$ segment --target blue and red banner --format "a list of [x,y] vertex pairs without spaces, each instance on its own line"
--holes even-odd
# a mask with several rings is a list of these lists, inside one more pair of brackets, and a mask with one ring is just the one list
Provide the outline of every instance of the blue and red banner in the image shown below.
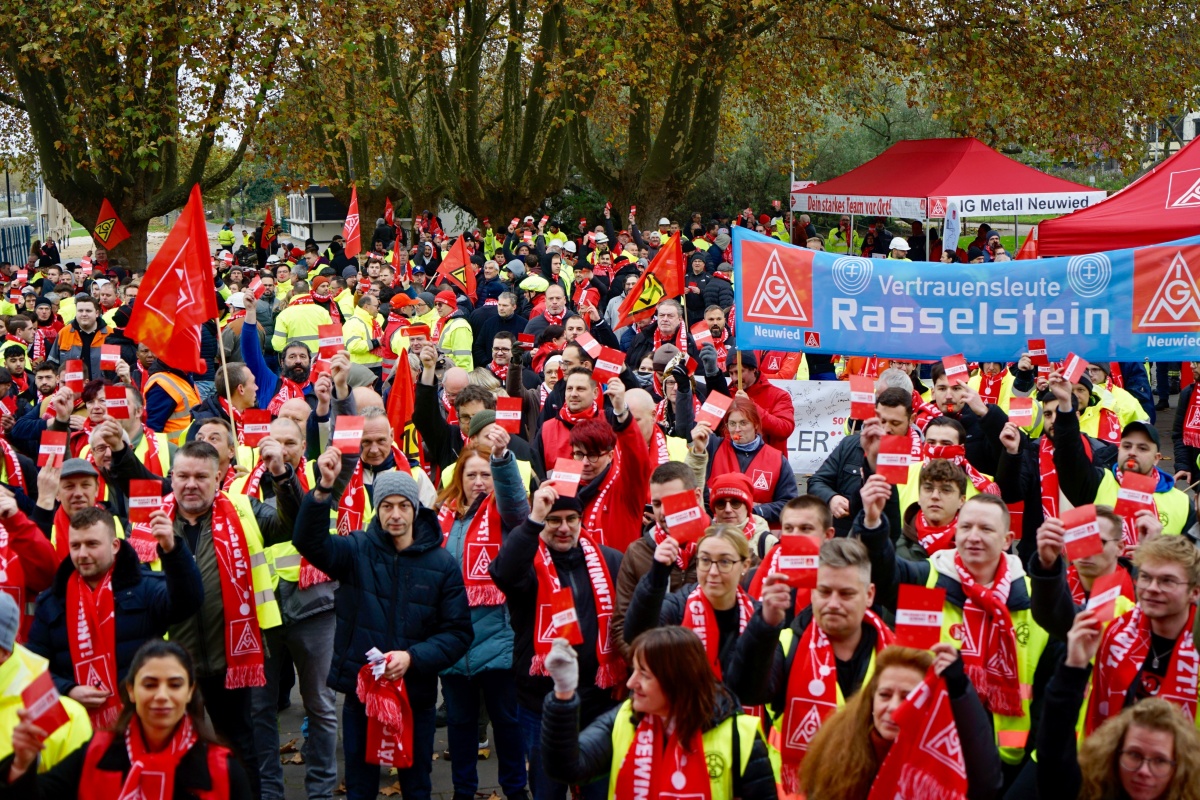
[[733,234],[737,347],[930,360],[958,352],[978,361],[1015,361],[1027,348],[1029,339],[1045,339],[1049,357],[1059,360],[1072,352],[1096,361],[1188,361],[1200,356],[1200,236],[1156,246],[1070,257],[982,264],[949,264],[865,258],[812,251],[736,227]]

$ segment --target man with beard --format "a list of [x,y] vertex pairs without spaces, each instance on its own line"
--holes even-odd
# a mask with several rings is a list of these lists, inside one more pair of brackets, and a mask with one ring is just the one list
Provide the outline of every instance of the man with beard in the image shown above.
[[280,407],[291,398],[304,397],[314,409],[316,405],[311,376],[312,353],[304,342],[297,340],[288,341],[280,354],[281,375],[277,376],[269,367],[263,354],[257,326],[257,309],[247,303],[246,315],[243,320],[241,344],[245,364],[253,374],[257,384],[262,389],[258,393],[258,407],[268,409],[273,416],[278,416]]
[[475,365],[485,365],[494,358],[494,354],[489,350],[497,333],[504,332],[510,333],[515,337],[524,332],[529,320],[517,313],[517,297],[512,291],[505,291],[499,295],[496,307],[484,306],[472,313],[472,323],[477,333],[473,342],[473,356]]

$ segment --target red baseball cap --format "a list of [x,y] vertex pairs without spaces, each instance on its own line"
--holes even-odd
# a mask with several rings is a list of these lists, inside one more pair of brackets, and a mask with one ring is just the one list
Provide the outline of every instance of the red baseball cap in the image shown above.
[[443,290],[436,295],[435,300],[435,304],[442,303],[452,306],[457,306],[457,298],[453,291],[447,290]]
[[746,504],[749,509],[753,507],[753,487],[748,477],[740,473],[726,473],[713,479],[710,484],[710,499],[714,504],[717,499],[727,498],[739,500]]

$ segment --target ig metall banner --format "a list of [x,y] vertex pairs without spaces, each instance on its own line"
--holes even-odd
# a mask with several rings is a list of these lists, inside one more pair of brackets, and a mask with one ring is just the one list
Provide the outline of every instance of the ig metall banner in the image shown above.
[[1028,347],[1028,339],[1045,339],[1049,357],[1059,359],[1072,352],[1096,361],[1191,360],[1200,357],[1200,236],[1160,245],[1070,257],[982,264],[948,264],[865,258],[807,250],[737,227],[733,234],[736,310],[735,337],[739,348],[877,356],[922,360],[960,353],[979,361],[1015,361]]

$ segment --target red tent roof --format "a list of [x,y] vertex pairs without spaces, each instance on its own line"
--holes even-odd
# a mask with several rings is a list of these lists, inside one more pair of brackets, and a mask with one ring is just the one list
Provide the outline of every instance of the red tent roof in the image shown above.
[[1037,230],[1038,253],[1044,256],[1073,255],[1156,244],[1200,233],[1200,139],[1195,139],[1135,181],[1102,203],[1067,215],[1040,223]]
[[958,201],[962,216],[1007,215],[1056,211],[1068,212],[1104,200],[1105,192],[1043,173],[1003,155],[973,137],[900,141],[872,160],[839,177],[806,188],[796,193],[799,203],[796,210],[823,213],[846,213],[923,218],[939,218],[945,202]]

